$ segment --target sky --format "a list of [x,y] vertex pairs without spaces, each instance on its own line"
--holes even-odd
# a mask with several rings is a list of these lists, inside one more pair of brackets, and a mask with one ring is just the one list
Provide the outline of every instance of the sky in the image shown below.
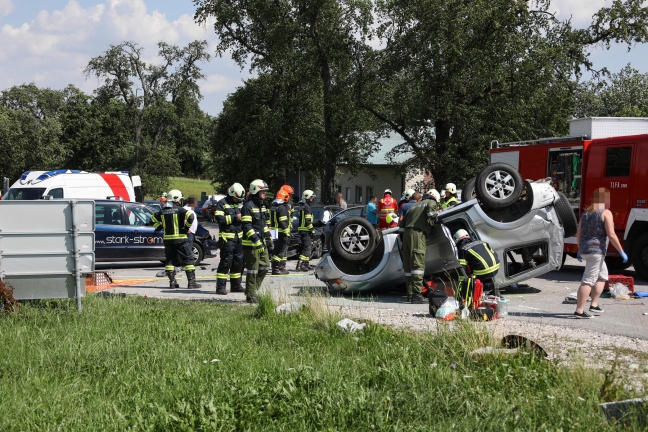
[[[155,62],[157,55],[157,42],[162,41],[182,47],[195,40],[207,40],[210,45],[211,61],[201,65],[205,78],[199,82],[203,98],[201,108],[214,117],[220,112],[224,100],[250,76],[247,66],[243,70],[226,56],[214,57],[217,40],[212,28],[195,24],[193,17],[196,8],[191,0],[0,0],[0,90],[27,83],[33,83],[42,88],[62,89],[72,83],[89,95],[101,84],[95,77],[85,78],[83,70],[91,58],[102,55],[109,47],[128,40],[135,42],[144,48],[144,61]],[[648,46],[637,45],[629,53],[623,44],[608,51],[601,47],[595,48],[590,55],[596,69],[606,67],[615,73],[629,63],[641,73],[648,73]],[[610,5],[613,0],[553,0],[552,7],[561,19],[571,18],[575,27],[585,27],[590,23],[592,15],[601,7]]]

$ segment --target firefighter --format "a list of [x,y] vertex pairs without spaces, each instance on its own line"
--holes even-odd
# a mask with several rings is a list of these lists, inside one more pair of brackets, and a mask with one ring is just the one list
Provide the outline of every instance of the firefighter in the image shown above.
[[[391,228],[397,226],[397,223],[391,220],[392,219],[391,214],[398,214],[398,204],[396,200],[392,197],[392,191],[389,189],[385,189],[383,198],[379,202],[377,207],[379,212],[379,229],[384,229]],[[390,222],[387,221],[389,215]]]
[[167,206],[153,215],[151,221],[156,230],[163,230],[163,239],[165,251],[165,271],[170,283],[170,288],[179,288],[179,285],[175,278],[175,265],[183,266],[188,279],[188,289],[196,289],[202,286],[196,282],[195,275],[195,258],[192,250],[189,245],[187,234],[195,217],[195,213],[188,211],[180,205],[183,198],[182,193],[175,189],[168,192],[167,197]]
[[485,292],[493,291],[496,296],[501,297],[499,288],[496,287],[493,279],[500,267],[500,262],[497,256],[488,243],[478,240],[472,240],[468,232],[464,229],[459,229],[454,235],[454,239],[457,245],[459,262],[466,270],[467,275],[474,276],[483,282]]
[[432,227],[436,220],[437,214],[439,207],[438,201],[434,197],[426,195],[427,199],[418,202],[412,205],[400,220],[400,227],[403,233],[403,268],[405,272],[407,295],[408,301],[414,304],[418,304],[426,302],[425,298],[421,293],[424,279],[426,247],[426,237],[431,234]]
[[243,264],[242,232],[241,209],[243,205],[243,198],[245,194],[245,188],[239,183],[233,183],[228,190],[228,196],[218,201],[214,215],[219,226],[220,261],[217,270],[217,275],[216,294],[223,295],[227,295],[226,284],[229,277],[230,282],[231,292],[244,292],[241,284]]
[[445,186],[445,197],[442,206],[443,209],[452,207],[458,204],[457,193],[457,189],[455,183],[447,183]]
[[402,217],[408,210],[412,206],[416,203],[420,201],[422,197],[420,193],[415,191],[414,189],[409,189],[404,192],[404,197],[407,201],[401,205],[400,204],[399,211],[399,217]]
[[267,216],[267,210],[264,202],[268,186],[263,180],[258,179],[250,182],[249,197],[244,204],[241,213],[243,238],[242,242],[245,267],[247,271],[245,293],[247,303],[258,303],[257,293],[270,267],[268,251],[273,249],[273,242],[266,222]]
[[316,196],[312,190],[305,190],[302,195],[298,212],[298,221],[299,219],[298,231],[300,238],[301,248],[296,267],[296,270],[300,270],[306,272],[310,270],[309,260],[312,253],[312,247],[314,231],[313,220],[313,214],[311,208],[311,204]]
[[283,189],[278,191],[275,198],[270,207],[270,229],[277,231],[277,240],[275,250],[271,258],[272,264],[272,275],[281,275],[290,273],[285,268],[287,257],[287,252],[290,235],[291,226],[289,217],[290,211],[288,206],[289,194]]

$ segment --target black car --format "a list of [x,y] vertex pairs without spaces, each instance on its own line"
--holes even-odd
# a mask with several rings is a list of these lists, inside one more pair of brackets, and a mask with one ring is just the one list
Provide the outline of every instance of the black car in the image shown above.
[[[313,246],[311,256],[312,259],[319,259],[323,255],[324,249],[324,235],[321,226],[337,213],[342,210],[341,207],[332,205],[314,205],[311,207],[314,217],[313,222],[316,227],[313,237]],[[291,232],[287,256],[291,258],[299,254],[301,246],[301,240],[298,229],[299,223],[299,215],[297,207],[293,214]]]
[[[162,231],[155,231],[151,222],[151,217],[155,212],[147,205],[142,203],[110,200],[95,200],[95,262],[138,261],[165,261],[165,256],[162,235]],[[193,249],[197,264],[206,256],[213,256],[211,249],[212,243],[210,232],[199,224],[195,237]]]

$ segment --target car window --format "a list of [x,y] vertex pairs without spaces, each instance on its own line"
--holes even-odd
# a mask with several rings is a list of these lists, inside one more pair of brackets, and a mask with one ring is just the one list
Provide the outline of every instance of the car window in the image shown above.
[[51,189],[47,194],[51,196],[53,197],[51,198],[57,198],[62,199],[64,194],[63,193],[63,188],[53,188],[55,189]]
[[95,208],[95,223],[98,225],[120,225],[122,221],[120,203],[96,203]]
[[147,225],[150,221],[153,213],[148,207],[140,205],[134,204],[126,204],[125,208],[129,224],[133,226],[143,226]]

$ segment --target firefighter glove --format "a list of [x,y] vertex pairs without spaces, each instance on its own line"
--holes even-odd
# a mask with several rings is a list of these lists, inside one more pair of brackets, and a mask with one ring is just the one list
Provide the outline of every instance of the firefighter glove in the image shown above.
[[270,238],[266,238],[265,242],[266,246],[270,252],[271,251],[274,249],[274,244],[272,239]]

